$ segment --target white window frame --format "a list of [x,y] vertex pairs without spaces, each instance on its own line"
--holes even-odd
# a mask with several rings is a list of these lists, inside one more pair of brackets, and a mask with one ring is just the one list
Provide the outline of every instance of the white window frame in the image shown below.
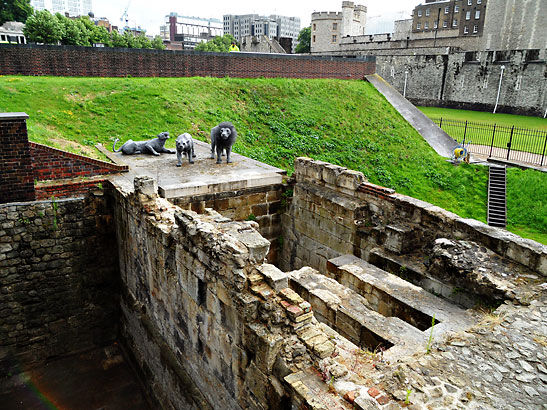
[[455,5],[454,8],[454,13],[459,13],[459,5]]
[[427,21],[425,22],[424,23],[424,30],[428,30],[429,28],[429,22]]
[[466,11],[466,13],[465,20],[467,21],[471,19],[471,11],[470,10]]
[[455,18],[453,20],[453,27],[457,27],[458,25],[458,20],[459,19]]
[[474,34],[478,33],[478,25],[474,25],[473,28],[473,32]]
[[448,6],[446,6],[444,10],[444,14],[449,14],[450,10],[450,7]]
[[421,24],[422,23],[418,22],[416,28],[417,30],[421,30]]
[[464,32],[463,30],[464,34],[468,34],[469,32],[468,26],[464,26]]
[[448,22],[445,20],[443,20],[443,28],[447,28],[448,26]]
[[480,10],[476,10],[475,13],[475,19],[480,19]]
[[436,21],[434,21],[434,29],[437,29],[438,27],[438,22]]
[[428,7],[425,11],[425,16],[430,16],[430,10]]
[[482,0],[477,0],[477,5],[480,5],[482,2]]
[[422,17],[422,11],[420,8],[417,12],[418,17]]
[[468,0],[468,4],[467,2],[468,6],[472,6],[472,0]]

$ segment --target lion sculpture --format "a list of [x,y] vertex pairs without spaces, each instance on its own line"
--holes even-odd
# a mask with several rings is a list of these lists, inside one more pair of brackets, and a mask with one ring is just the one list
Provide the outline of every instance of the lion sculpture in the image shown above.
[[231,122],[222,122],[217,126],[211,129],[211,154],[210,158],[215,158],[215,150],[217,155],[217,159],[216,163],[219,164],[222,162],[221,157],[225,150],[228,164],[232,162],[230,156],[232,147],[236,140],[237,133],[235,128]]
[[160,132],[155,139],[144,141],[134,141],[130,139],[126,142],[116,151],[116,144],[119,140],[117,137],[114,143],[113,148],[114,152],[121,152],[126,155],[130,155],[143,153],[158,156],[162,153],[175,153],[175,150],[169,149],[164,147],[166,140],[170,138],[169,133],[167,132]]

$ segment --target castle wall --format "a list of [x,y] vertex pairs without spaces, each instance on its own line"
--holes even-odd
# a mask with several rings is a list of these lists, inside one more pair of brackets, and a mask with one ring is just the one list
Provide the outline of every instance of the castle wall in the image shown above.
[[505,68],[499,98],[498,112],[531,115],[543,115],[547,106],[547,84],[544,79],[547,74],[547,64],[544,56],[532,50],[520,50],[507,52],[462,52],[446,54],[412,55],[406,53],[377,56],[377,73],[403,94],[406,70],[408,71],[406,93],[406,97],[417,105],[435,106],[492,111],[496,100],[502,64]]
[[547,277],[547,247],[538,243],[471,219],[465,219],[433,205],[366,182],[363,174],[320,161],[314,161],[308,158],[298,158],[295,163],[295,178],[294,195],[288,212],[283,217],[283,234],[284,240],[280,265],[283,270],[297,269],[306,265],[326,273],[328,259],[346,254],[354,255],[368,261],[374,248],[381,248],[398,255],[410,253],[428,246],[437,238],[444,238],[474,241],[509,259],[524,265]]
[[107,196],[5,204],[0,207],[0,374],[22,371],[25,367],[43,363],[46,359],[77,352],[111,343],[117,336],[119,313],[118,263],[110,201]]
[[0,44],[0,75],[42,75],[65,76],[114,77],[132,76],[137,77],[185,77],[200,76],[254,78],[261,77],[362,79],[365,75],[374,73],[375,66],[373,57],[361,59],[344,59],[332,57],[315,57],[280,54],[233,53],[214,53],[187,51],[175,51],[58,46],[22,45],[6,45]]

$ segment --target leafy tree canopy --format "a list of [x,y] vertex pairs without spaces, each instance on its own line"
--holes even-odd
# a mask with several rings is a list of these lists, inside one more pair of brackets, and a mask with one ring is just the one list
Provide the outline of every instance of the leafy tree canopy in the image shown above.
[[298,42],[299,42],[295,50],[296,53],[309,53],[311,49],[311,27],[304,27],[300,32],[298,38]]
[[25,23],[27,19],[33,12],[33,8],[30,4],[30,0],[0,0],[0,25],[2,25],[7,21],[14,21],[21,22]]
[[29,42],[49,44],[58,44],[64,36],[64,25],[59,18],[53,15],[48,10],[41,10],[43,11],[38,11],[27,18],[23,32],[26,38]]
[[228,33],[223,36],[216,36],[211,40],[210,40],[205,43],[201,43],[197,45],[195,49],[196,51],[219,52],[229,52],[229,48],[232,42],[236,41],[234,37]]

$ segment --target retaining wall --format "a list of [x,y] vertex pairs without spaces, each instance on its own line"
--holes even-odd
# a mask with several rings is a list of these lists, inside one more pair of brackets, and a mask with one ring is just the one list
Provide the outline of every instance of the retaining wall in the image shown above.
[[63,46],[15,45],[0,45],[0,75],[41,75],[64,76],[115,77],[133,76],[138,77],[189,77],[198,76],[256,78],[261,77],[362,79],[367,75],[375,72],[375,57],[346,58],[334,57],[319,57],[249,53],[212,53],[189,51],[102,48]]
[[0,207],[0,374],[21,371],[27,366],[38,364],[52,357],[68,354],[111,343],[117,336],[119,313],[119,272],[111,206],[107,196],[60,200],[5,204]]

